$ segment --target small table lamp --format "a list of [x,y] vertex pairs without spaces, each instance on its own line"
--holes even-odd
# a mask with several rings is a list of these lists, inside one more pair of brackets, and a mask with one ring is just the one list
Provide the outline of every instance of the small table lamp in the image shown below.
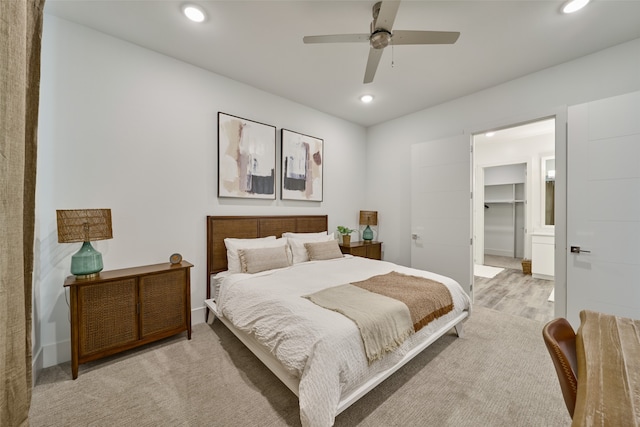
[[58,243],[62,243],[83,242],[81,249],[72,256],[71,267],[71,273],[75,275],[80,279],[84,279],[94,277],[103,269],[102,255],[92,247],[90,241],[95,240],[103,240],[112,238],[112,232],[111,209],[79,209],[77,210],[57,210]]
[[367,225],[363,232],[362,237],[365,242],[369,242],[373,240],[373,232],[369,225],[376,226],[378,222],[377,211],[360,211],[359,221],[360,225]]

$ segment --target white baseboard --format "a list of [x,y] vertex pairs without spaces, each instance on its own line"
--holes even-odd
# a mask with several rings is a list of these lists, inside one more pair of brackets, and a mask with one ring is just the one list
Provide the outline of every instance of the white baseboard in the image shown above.
[[205,318],[206,308],[204,305],[201,307],[199,307],[195,309],[192,309],[191,313],[192,319],[192,325],[196,324],[203,323],[205,322]]
[[66,340],[48,345],[42,347],[41,351],[42,355],[42,368],[46,368],[48,367],[57,365],[71,360],[71,347],[70,340]]
[[32,356],[32,387],[34,387],[39,376],[43,369],[43,359],[42,355],[43,353],[41,348]]
[[513,257],[513,251],[504,250],[498,249],[489,249],[485,248],[485,252],[484,250],[485,255],[503,256],[506,257]]

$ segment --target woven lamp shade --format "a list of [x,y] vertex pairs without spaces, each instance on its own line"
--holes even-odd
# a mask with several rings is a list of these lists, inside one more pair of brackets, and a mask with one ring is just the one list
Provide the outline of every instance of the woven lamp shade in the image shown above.
[[377,225],[378,223],[377,211],[360,211],[359,222],[359,224],[364,225]]
[[58,243],[84,242],[109,239],[113,238],[112,231],[111,209],[79,209],[75,210],[57,210]]

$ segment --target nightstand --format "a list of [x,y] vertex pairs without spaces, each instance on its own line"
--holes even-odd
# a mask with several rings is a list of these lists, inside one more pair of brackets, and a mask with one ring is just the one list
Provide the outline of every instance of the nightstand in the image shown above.
[[67,278],[63,286],[70,288],[72,372],[73,379],[78,378],[78,365],[187,331],[187,339],[191,339],[190,276],[190,269],[193,265],[185,261],[178,264],[168,263],[101,272],[94,278],[81,280],[72,275]]
[[374,241],[369,242],[361,241],[355,241],[357,242],[352,242],[348,245],[340,244],[340,248],[343,254],[349,254],[353,255],[372,259],[381,260],[382,256],[382,249],[381,251],[382,242]]

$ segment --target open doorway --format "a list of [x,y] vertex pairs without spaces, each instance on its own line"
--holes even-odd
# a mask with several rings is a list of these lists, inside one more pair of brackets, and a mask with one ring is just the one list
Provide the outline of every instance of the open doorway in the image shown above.
[[474,252],[474,303],[515,315],[545,321],[553,318],[554,310],[553,294],[554,284],[553,270],[554,238],[554,225],[547,220],[553,217],[553,195],[549,194],[553,187],[553,176],[552,161],[555,157],[555,119],[551,118],[485,132],[473,136],[473,162],[474,212],[473,216]]

